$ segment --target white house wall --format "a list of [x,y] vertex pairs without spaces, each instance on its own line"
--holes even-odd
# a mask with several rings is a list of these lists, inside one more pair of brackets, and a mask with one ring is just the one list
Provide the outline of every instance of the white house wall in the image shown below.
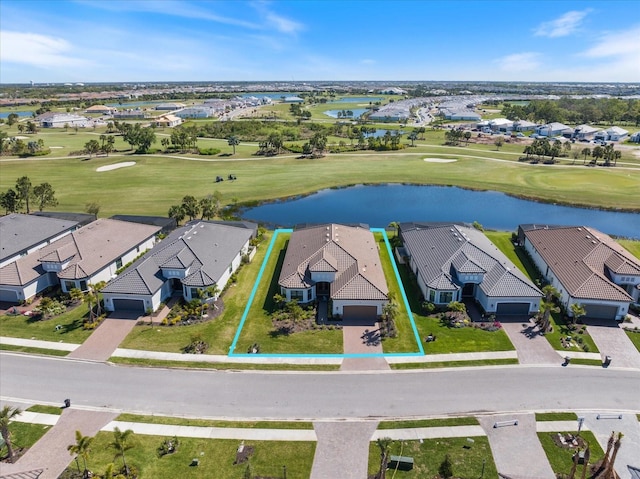
[[571,305],[575,303],[579,304],[583,306],[594,305],[613,306],[617,307],[616,320],[623,320],[628,312],[629,303],[625,303],[613,301],[599,300],[589,300],[571,297],[570,296],[566,304],[567,308],[567,313],[571,316],[572,314],[570,308]]
[[378,316],[382,314],[382,310],[385,303],[380,301],[362,300],[333,300],[333,314],[343,315],[343,311],[345,306],[376,306],[376,313]]
[[476,293],[475,297],[486,313],[495,313],[497,310],[498,304],[511,303],[509,304],[518,303],[529,303],[529,314],[537,312],[539,309],[539,304],[540,298],[534,297],[523,297],[519,296],[507,297],[487,296],[483,290],[480,287],[476,288]]
[[110,311],[114,311],[113,301],[118,299],[127,300],[139,300],[144,302],[144,309],[156,311],[159,307],[161,303],[161,290],[159,290],[153,295],[134,295],[130,294],[108,293],[104,293],[103,297],[105,310]]

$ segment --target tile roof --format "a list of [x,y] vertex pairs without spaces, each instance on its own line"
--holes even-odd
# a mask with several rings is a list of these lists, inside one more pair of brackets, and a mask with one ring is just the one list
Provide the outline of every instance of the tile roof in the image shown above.
[[285,288],[302,289],[311,287],[314,283],[311,278],[311,271],[336,271],[335,280],[331,283],[330,294],[333,299],[387,300],[388,289],[378,252],[378,246],[372,233],[366,228],[334,224],[323,225],[295,230],[291,235],[279,279],[279,284]]
[[178,228],[125,271],[108,283],[102,292],[124,294],[153,294],[160,289],[166,280],[161,268],[184,269],[188,268],[186,275],[182,280],[183,284],[194,287],[206,287],[214,285],[225,273],[240,250],[255,234],[258,225],[244,222],[216,222],[200,221]]
[[0,261],[24,252],[38,244],[44,242],[65,232],[76,228],[79,222],[33,215],[19,214],[12,214],[0,217]]
[[541,297],[540,291],[481,231],[457,224],[427,223],[401,223],[400,228],[404,245],[417,265],[420,274],[424,281],[430,288],[444,291],[460,289],[461,285],[457,279],[456,272],[474,274],[484,274],[484,278],[478,286],[488,297]]
[[633,300],[625,290],[611,281],[607,270],[617,274],[640,275],[640,261],[607,235],[595,229],[583,226],[551,226],[546,229],[543,225],[523,231],[526,237],[547,264],[570,295],[576,298],[619,301],[628,302]]
[[6,266],[0,269],[0,284],[23,286],[33,281],[43,274],[42,262],[65,262],[70,259],[69,265],[57,275],[62,279],[85,279],[93,275],[115,261],[124,254],[154,235],[160,228],[153,226],[124,222],[102,218],[65,236],[36,252],[19,259],[13,267]]

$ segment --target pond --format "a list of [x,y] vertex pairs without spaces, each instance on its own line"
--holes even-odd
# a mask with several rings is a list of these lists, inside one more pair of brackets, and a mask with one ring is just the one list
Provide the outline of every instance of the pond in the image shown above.
[[7,111],[5,112],[0,112],[0,118],[7,119],[9,115],[9,114],[14,113],[18,115],[18,117],[23,118],[28,117],[32,117],[32,116],[34,112],[30,111]]
[[260,222],[273,226],[291,227],[303,223],[365,223],[372,227],[385,227],[392,222],[418,221],[431,222],[478,222],[486,228],[500,230],[515,231],[518,225],[528,223],[578,225],[590,226],[612,235],[640,239],[640,214],[563,206],[524,200],[493,191],[475,191],[454,187],[385,184],[376,186],[359,185],[347,188],[323,190],[309,196],[266,204],[243,211],[242,218]]
[[[354,119],[358,118],[368,111],[367,109],[363,108],[357,108],[355,109],[349,109],[348,112],[349,111],[353,112],[353,116],[349,117],[344,117],[344,118],[349,119]],[[344,113],[346,110],[328,110],[323,112],[324,114],[333,118],[338,118],[339,111]],[[343,118],[341,115],[340,118]]]
[[373,103],[378,102],[384,99],[380,97],[344,97],[336,100],[332,100],[328,103],[369,103],[369,102]]

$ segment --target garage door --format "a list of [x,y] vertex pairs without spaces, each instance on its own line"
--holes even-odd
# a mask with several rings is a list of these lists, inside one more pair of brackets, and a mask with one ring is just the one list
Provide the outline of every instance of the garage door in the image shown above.
[[496,314],[497,316],[504,315],[528,315],[529,311],[530,305],[529,303],[500,303],[497,305]]
[[17,296],[17,292],[12,290],[0,290],[0,301],[5,302],[18,302]]
[[585,317],[591,318],[602,319],[615,319],[617,314],[617,306],[598,305],[590,304],[592,305],[586,304],[584,307],[586,312]]
[[144,313],[145,311],[144,305],[144,301],[140,300],[126,299],[113,299],[113,306],[116,311],[134,311]]
[[346,319],[377,319],[377,310],[376,306],[344,306],[343,311],[343,317]]

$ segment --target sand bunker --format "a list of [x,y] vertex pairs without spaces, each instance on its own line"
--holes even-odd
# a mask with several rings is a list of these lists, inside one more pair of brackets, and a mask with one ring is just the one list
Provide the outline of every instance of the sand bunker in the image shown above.
[[22,136],[14,136],[13,138],[15,139],[24,140],[29,138],[30,137]]
[[101,172],[113,170],[126,167],[134,166],[136,163],[132,161],[130,162],[123,162],[110,165],[103,166],[96,169],[97,172]]
[[440,163],[448,163],[455,162],[458,160],[454,159],[450,159],[434,158],[425,158],[424,160],[425,162]]
[[60,146],[51,146],[48,148],[53,149],[61,149],[64,147]]

